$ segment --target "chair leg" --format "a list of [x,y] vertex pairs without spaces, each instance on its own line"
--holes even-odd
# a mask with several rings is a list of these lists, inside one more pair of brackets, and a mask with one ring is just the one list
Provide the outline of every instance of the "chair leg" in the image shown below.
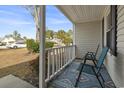
[[102,88],[104,88],[104,87],[101,82],[99,78],[100,77],[96,75],[97,78]]
[[92,60],[96,68],[96,66],[97,66],[94,60]]
[[104,88],[105,86],[105,81],[101,73],[99,74],[103,82]]
[[103,82],[105,82],[105,81],[102,75],[100,74],[101,79],[102,77]]
[[75,87],[77,87],[78,81],[79,83],[80,76],[85,64],[86,64],[86,59],[84,59],[84,63],[82,63],[81,69],[79,73],[78,77],[76,81]]
[[97,75],[93,67],[92,68],[93,70],[97,79],[98,79],[98,81],[100,84],[103,89],[104,87],[101,82],[99,78],[98,73]]

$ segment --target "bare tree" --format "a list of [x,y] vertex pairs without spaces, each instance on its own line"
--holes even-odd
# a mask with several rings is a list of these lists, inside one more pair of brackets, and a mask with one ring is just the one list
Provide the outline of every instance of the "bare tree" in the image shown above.
[[39,36],[40,38],[39,33],[40,28],[39,25],[39,19],[40,7],[37,5],[25,5],[24,7],[28,10],[33,17],[36,27],[36,41],[39,41]]

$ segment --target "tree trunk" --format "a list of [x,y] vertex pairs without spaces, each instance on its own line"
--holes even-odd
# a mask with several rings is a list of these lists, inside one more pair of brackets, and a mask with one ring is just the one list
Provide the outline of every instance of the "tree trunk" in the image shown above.
[[40,30],[37,26],[36,29],[36,41],[39,42],[40,38],[39,32]]

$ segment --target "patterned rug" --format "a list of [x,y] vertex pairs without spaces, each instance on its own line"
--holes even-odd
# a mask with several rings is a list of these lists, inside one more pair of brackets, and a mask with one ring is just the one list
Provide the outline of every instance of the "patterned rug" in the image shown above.
[[[74,87],[76,83],[77,78],[79,74],[79,71],[81,59],[80,61],[78,60],[74,60],[67,68],[62,71],[62,73],[55,78],[51,81],[50,81],[48,85],[50,85],[47,87],[58,88],[74,88]],[[78,88],[101,88],[101,87],[97,79],[89,65],[86,65],[81,73],[80,79],[77,85]],[[105,87],[108,88],[115,88],[115,86],[112,80],[105,67],[103,65],[101,72],[105,80]]]
[[[85,65],[82,72],[81,73],[80,79],[78,83],[78,87],[81,88],[92,88],[96,87],[101,88],[100,83],[99,83],[97,78],[96,78],[95,74],[92,69],[90,65]],[[105,83],[102,82],[102,79],[99,80],[106,86],[103,87],[108,88],[115,88],[115,85],[112,80],[105,67],[104,65],[101,70],[101,73],[105,81]]]
[[50,86],[48,87],[61,88],[74,88],[75,82],[76,84],[76,79],[79,73],[80,72],[76,69],[78,69],[80,64],[75,62],[74,62],[70,64],[67,68],[62,71],[62,73],[51,81],[50,81],[48,85]]

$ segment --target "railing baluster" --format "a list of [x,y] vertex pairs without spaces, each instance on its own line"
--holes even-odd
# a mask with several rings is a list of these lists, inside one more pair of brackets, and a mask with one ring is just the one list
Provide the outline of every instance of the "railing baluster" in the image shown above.
[[70,60],[70,47],[68,47],[68,63]]
[[70,53],[71,49],[70,51],[70,45],[69,48],[69,63],[71,59],[71,55]]
[[63,48],[61,48],[61,52],[62,56],[61,54],[62,58],[61,56],[62,63],[62,67],[64,65],[63,62]]
[[64,60],[64,48],[62,48],[62,57],[63,65],[65,65]]
[[76,54],[76,46],[73,46],[73,58],[75,58]]
[[51,52],[50,54],[51,51],[47,51],[48,53],[48,62],[47,66],[48,64],[47,71],[47,78],[50,79],[50,56]]
[[68,48],[68,63],[70,58],[69,53],[69,46]]
[[54,67],[55,69],[54,60],[54,49],[52,49],[52,73],[53,75],[55,70]]
[[56,72],[58,69],[58,49],[56,49]]
[[54,74],[56,71],[56,54],[55,53],[56,49],[54,49]]
[[73,60],[74,50],[73,45],[72,47],[72,58]]
[[70,47],[68,47],[68,63],[70,60]]
[[65,62],[66,65],[66,47],[64,50]]
[[62,58],[62,48],[60,48],[61,53],[60,51],[61,55],[61,69],[63,65]]
[[73,52],[73,48],[71,46],[71,60],[72,58],[73,53],[72,55]]
[[67,47],[67,62],[68,64],[69,54],[68,56],[69,52],[68,54],[69,50],[68,52],[69,47]]
[[61,69],[61,51],[59,47],[59,56],[60,64],[59,65]]
[[66,51],[66,47],[65,49],[65,65],[67,60]]
[[63,64],[62,63],[62,48],[60,48],[61,58],[61,69]]
[[59,65],[59,70],[61,68],[61,64],[60,55],[60,49],[58,47],[58,53]]
[[71,62],[71,47],[69,47],[69,58]]
[[72,46],[72,60],[73,58],[73,52],[74,54],[73,50],[74,51]]
[[65,50],[66,54],[65,53],[66,57],[66,64],[68,62],[67,59],[68,61],[67,50],[67,46],[66,48],[66,52]]
[[66,64],[66,58],[65,53],[66,55],[65,50],[65,46],[64,48],[64,64]]

